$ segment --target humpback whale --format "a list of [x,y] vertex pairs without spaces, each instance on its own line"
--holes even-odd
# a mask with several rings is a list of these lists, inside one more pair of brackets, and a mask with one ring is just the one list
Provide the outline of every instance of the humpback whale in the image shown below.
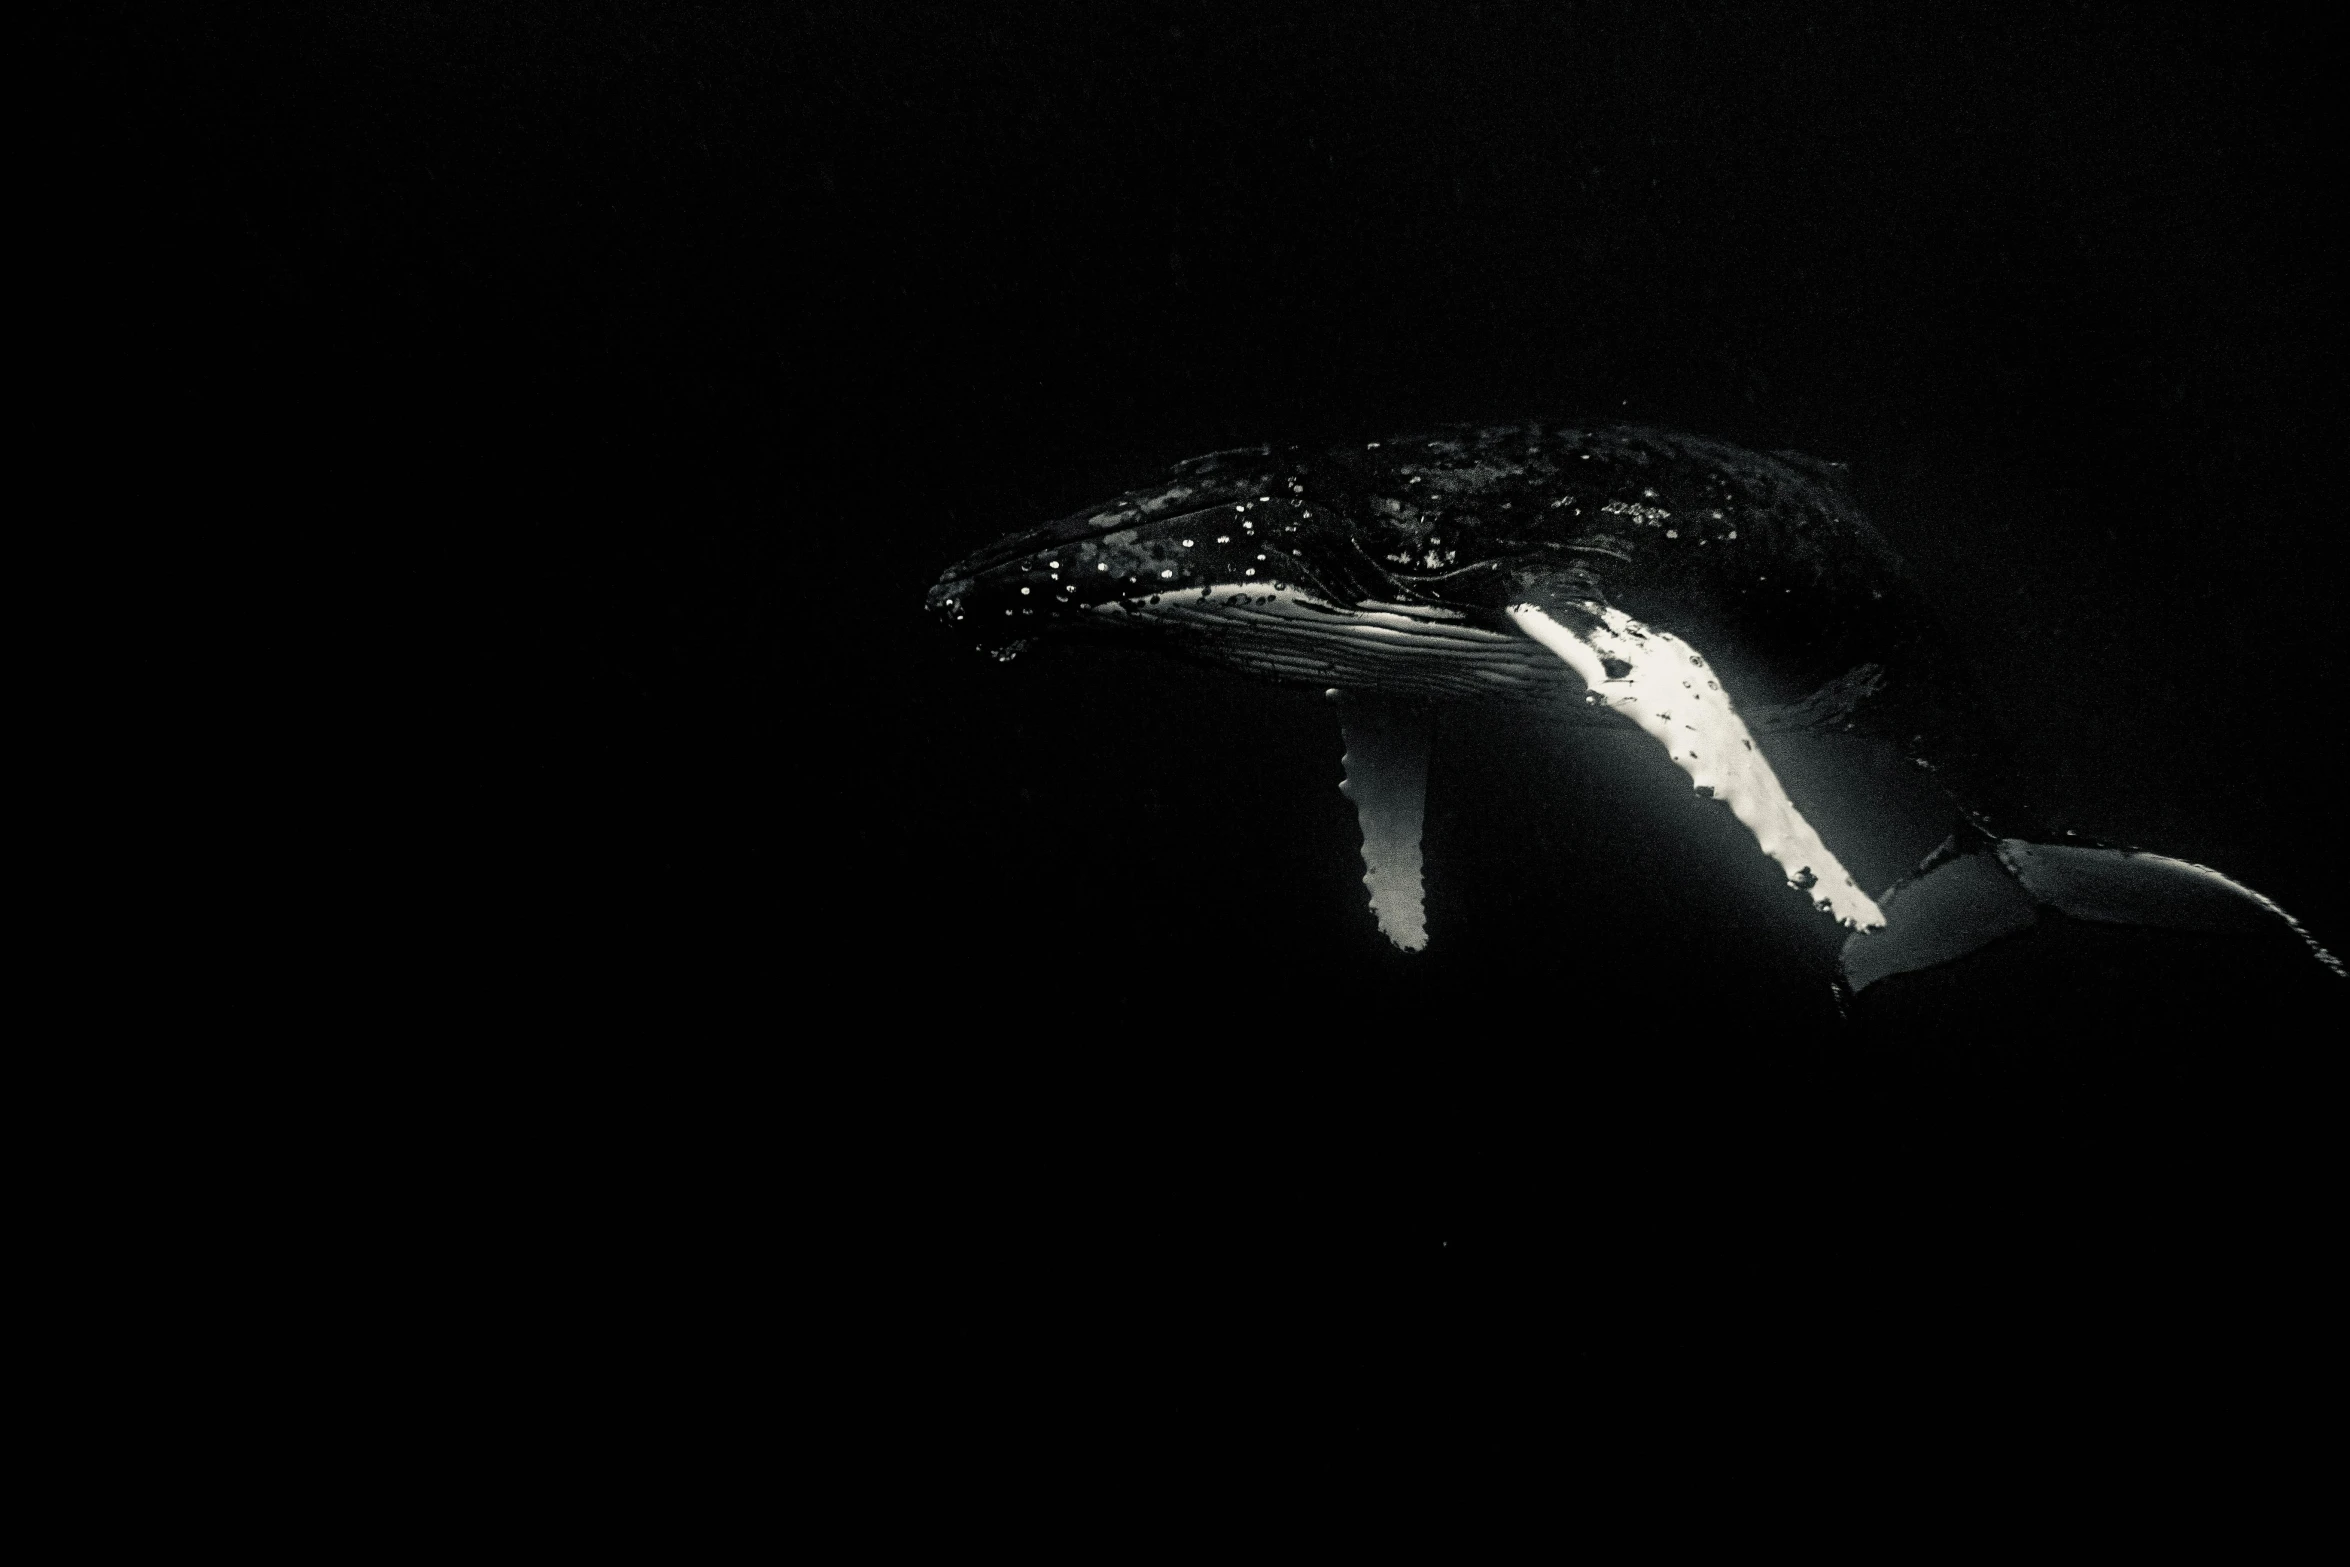
[[1336,707],[1371,913],[1386,939],[1407,952],[1429,944],[1421,845],[1436,712],[1448,704],[1500,702],[1522,706],[1547,723],[1646,739],[1696,794],[1734,817],[1810,919],[1834,930],[1840,983],[1851,992],[1947,963],[2034,926],[2045,909],[2097,924],[2293,936],[2338,976],[2342,966],[2272,901],[2207,866],[2048,830],[2001,796],[1997,723],[1909,568],[1856,502],[1839,465],[1649,427],[1540,423],[1443,430],[1328,448],[1253,446],[1190,458],[1156,482],[993,544],[946,569],[926,595],[929,611],[1000,658],[1041,636],[1118,638],[1329,694]]

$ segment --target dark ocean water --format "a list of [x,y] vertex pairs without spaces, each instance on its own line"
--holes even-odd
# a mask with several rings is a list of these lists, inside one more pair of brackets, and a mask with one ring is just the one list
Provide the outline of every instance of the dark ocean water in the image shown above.
[[891,1462],[985,1470],[1037,1422],[1036,1462],[1106,1476],[1173,1431],[1213,1486],[1695,1463],[1796,1405],[1869,1429],[1922,1406],[2244,1412],[2303,1374],[2342,988],[2246,951],[2061,928],[1903,1001],[1848,1005],[1620,781],[1504,715],[1448,714],[1430,789],[1430,951],[1406,959],[1374,934],[1322,696],[1091,649],[982,659],[920,613],[935,573],[974,547],[1240,442],[1369,439],[1450,420],[1626,418],[1835,459],[1952,622],[2015,732],[2013,789],[2052,823],[2221,867],[2350,949],[2341,831],[2338,314],[2321,243],[2334,140],[2305,38],[2269,20],[2082,6],[1999,27],[1955,12],[1532,6],[1227,9],[1194,5],[750,12],[360,7],[121,34],[87,72],[144,106],[115,124],[140,222],[95,262],[89,343],[58,395],[136,440],[159,496],[196,476],[231,557],[265,562],[230,601],[264,732],[329,735],[287,783],[228,790],[270,843],[299,821],[287,941],[345,1028],[386,1034],[422,1117],[467,1112],[460,1164],[525,1170],[546,1248],[416,1255],[535,1300],[617,1267],[706,1386],[848,1378],[866,1390],[841,1429]]

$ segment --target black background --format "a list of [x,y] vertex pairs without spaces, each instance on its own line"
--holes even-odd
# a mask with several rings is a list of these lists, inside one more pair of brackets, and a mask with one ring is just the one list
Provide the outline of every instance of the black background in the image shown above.
[[[2048,1398],[2067,1364],[2120,1365],[2191,1276],[2275,1307],[2296,1293],[2265,1214],[2290,1176],[2207,1153],[2274,1144],[2259,1094],[2199,1100],[2224,1037],[2138,1072],[1889,1072],[1898,1037],[1817,1044],[1833,999],[1727,954],[1712,966],[1579,958],[1593,923],[1658,921],[1579,886],[1512,888],[1507,838],[1479,849],[1493,884],[1446,961],[1400,964],[1363,917],[1330,720],[1317,697],[1112,655],[980,659],[920,616],[921,591],[958,554],[1224,445],[1384,436],[1447,419],[1624,417],[1838,459],[1955,621],[2018,729],[2017,789],[2054,820],[2223,867],[2348,946],[2338,816],[2342,590],[2326,547],[2340,514],[2334,128],[2314,40],[2257,8],[1591,5],[454,6],[383,1],[118,24],[78,56],[40,161],[71,176],[54,402],[97,431],[115,531],[234,578],[202,629],[233,671],[186,732],[272,740],[215,759],[240,833],[293,848],[280,930],[332,1023],[434,1061],[419,1092],[530,1168],[524,1230],[657,1255],[688,1307],[734,1323],[843,1283],[894,1348],[806,1345],[923,1404],[949,1457],[1020,1409],[1088,1430],[1145,1406],[1211,1416],[1275,1472],[1344,1469],[1403,1430],[1398,1401],[1500,1396],[1627,1419],[1661,1395],[1838,1377],[1879,1394],[1996,1363]],[[1597,1439],[1573,1420],[1527,1447],[1457,1413],[1442,1447],[1526,1455]],[[2037,1036],[2025,995],[1986,1041],[2009,1064]],[[2172,1355],[2224,1381],[2210,1336]],[[1465,788],[1443,832],[1494,806]]]

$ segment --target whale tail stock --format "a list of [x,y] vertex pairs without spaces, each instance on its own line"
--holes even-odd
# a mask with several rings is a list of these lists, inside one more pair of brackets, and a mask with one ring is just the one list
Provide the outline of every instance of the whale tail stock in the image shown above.
[[2343,964],[2274,901],[2210,868],[2158,854],[2100,846],[2044,843],[1985,835],[1969,844],[1949,839],[1882,898],[1886,926],[1847,938],[1840,958],[1846,984],[1856,994],[1881,981],[1950,963],[2040,923],[2045,911],[2092,925],[2226,937],[2293,936],[2335,977],[2344,977]]

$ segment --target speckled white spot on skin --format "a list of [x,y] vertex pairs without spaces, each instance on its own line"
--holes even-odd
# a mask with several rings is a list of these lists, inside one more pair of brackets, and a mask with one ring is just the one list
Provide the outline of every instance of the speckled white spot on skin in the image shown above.
[[[1879,907],[1860,888],[1789,799],[1724,692],[1707,699],[1680,672],[1692,665],[1704,668],[1702,656],[1679,638],[1637,623],[1616,608],[1589,606],[1601,624],[1586,637],[1559,623],[1534,604],[1521,604],[1506,611],[1514,624],[1576,671],[1595,698],[1625,715],[1666,746],[1669,756],[1699,788],[1724,801],[1796,887],[1849,928],[1874,931],[1886,923]],[[1625,675],[1609,676],[1608,661],[1628,666]]]

